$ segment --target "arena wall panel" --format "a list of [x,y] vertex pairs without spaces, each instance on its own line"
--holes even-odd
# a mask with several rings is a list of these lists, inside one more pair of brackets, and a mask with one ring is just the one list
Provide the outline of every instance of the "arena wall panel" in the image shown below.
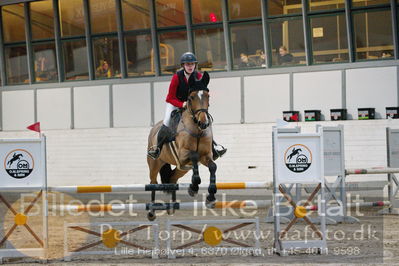
[[245,121],[246,123],[269,122],[274,122],[278,118],[282,118],[282,112],[285,111],[290,110],[290,79],[289,74],[283,74],[279,75],[269,75],[246,77],[244,79],[244,91]]
[[114,127],[126,127],[149,126],[151,122],[151,102],[150,83],[139,83],[137,84],[133,84],[113,85],[113,123]]
[[293,102],[294,110],[300,111],[304,121],[304,110],[321,110],[321,112],[324,116],[326,120],[330,120],[330,109],[342,108],[342,76],[341,71],[326,71],[324,72],[294,73],[293,77],[293,97],[294,101]]
[[38,119],[41,123],[41,128],[45,130],[48,129],[71,129],[71,88],[52,88],[50,89],[43,89],[37,90],[37,107]]
[[88,87],[74,87],[74,128],[105,128],[110,126],[110,91],[109,86],[92,86]]
[[34,90],[20,90],[18,91],[6,91],[2,92],[2,108],[3,130],[23,130],[29,125],[33,123],[35,118],[34,116],[35,112],[34,107]]
[[381,67],[379,68],[351,69],[346,71],[346,98],[348,113],[352,114],[353,118],[356,119],[358,114],[357,108],[363,108],[374,107],[376,112],[376,118],[385,118],[385,107],[399,106],[398,99],[398,86],[397,67]]

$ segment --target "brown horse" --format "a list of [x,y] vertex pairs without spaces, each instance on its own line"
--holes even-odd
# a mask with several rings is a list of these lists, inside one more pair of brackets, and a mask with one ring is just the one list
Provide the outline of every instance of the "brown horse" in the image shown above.
[[[198,169],[198,162],[208,167],[210,172],[210,180],[208,190],[209,193],[206,202],[208,207],[212,206],[216,200],[215,195],[217,191],[216,184],[216,172],[217,166],[213,160],[212,145],[213,136],[212,133],[212,118],[208,112],[209,102],[209,90],[207,86],[209,82],[209,76],[206,71],[201,79],[194,82],[190,88],[186,109],[182,112],[180,121],[177,126],[175,138],[175,145],[165,144],[158,159],[154,160],[148,157],[147,160],[150,172],[150,178],[151,184],[158,184],[157,177],[159,172],[160,174],[162,183],[177,183],[178,179],[185,175],[189,170],[193,170],[192,180],[188,190],[189,196],[195,196],[198,192],[201,181]],[[148,140],[148,149],[157,144],[157,134],[162,124],[161,120],[151,129]],[[148,216],[149,219],[155,218],[154,212],[151,209]],[[153,191],[152,201],[155,201],[155,191]],[[172,170],[170,165],[177,166]]]

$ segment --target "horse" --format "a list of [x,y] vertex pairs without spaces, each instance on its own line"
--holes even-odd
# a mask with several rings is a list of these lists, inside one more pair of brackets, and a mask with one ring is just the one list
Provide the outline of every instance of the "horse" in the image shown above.
[[300,148],[296,149],[294,147],[290,155],[287,157],[287,158],[289,162],[292,158],[294,156],[298,154],[302,151]]
[[9,160],[7,164],[10,166],[11,166],[14,161],[20,160],[20,157],[24,157],[23,156],[22,154],[18,154],[14,153],[12,158]]
[[[216,200],[215,195],[217,191],[216,184],[216,176],[217,164],[213,161],[212,144],[213,137],[212,130],[213,117],[208,113],[209,101],[209,90],[207,87],[210,78],[208,73],[204,72],[203,76],[200,80],[196,80],[190,87],[186,108],[182,111],[180,120],[177,125],[174,142],[165,144],[157,160],[147,157],[147,161],[149,169],[150,184],[158,184],[157,177],[159,172],[162,184],[174,184],[190,170],[192,169],[193,172],[190,185],[188,189],[188,194],[193,197],[198,193],[199,187],[201,180],[198,169],[198,162],[208,167],[210,174],[210,179],[206,201],[206,207],[212,207]],[[162,124],[161,120],[151,129],[148,139],[148,150],[157,143],[157,134]],[[150,210],[147,216],[149,220],[155,219],[155,214],[153,210]],[[155,202],[155,191],[153,191],[151,202]],[[175,191],[171,199],[175,201]],[[177,166],[172,170],[171,165]]]

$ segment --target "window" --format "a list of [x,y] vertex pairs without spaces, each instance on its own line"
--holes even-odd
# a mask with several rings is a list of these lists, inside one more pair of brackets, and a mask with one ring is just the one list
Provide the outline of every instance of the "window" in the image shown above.
[[[10,85],[25,83],[29,83],[29,79],[26,44],[25,37],[25,25],[24,4],[15,4],[2,7],[3,40],[5,45],[4,49],[5,59],[6,83]],[[11,46],[10,43],[14,43]]]
[[124,30],[130,30],[145,29],[150,28],[150,12],[149,1],[145,0],[122,0],[122,8],[123,18]]
[[269,16],[278,16],[290,14],[300,14],[302,11],[302,4],[301,0],[287,0],[283,1],[279,0],[280,1],[269,0],[265,0],[268,1],[268,12]]
[[38,1],[29,3],[30,17],[30,23],[32,31],[32,40],[33,60],[34,78],[35,82],[54,82],[58,80],[54,34],[54,27],[53,6],[51,0],[47,0],[43,1]]
[[7,80],[7,84],[13,84],[29,83],[29,79],[27,59],[27,55],[26,46],[18,46],[14,47],[6,47],[5,50],[6,72]]
[[260,23],[254,24],[248,24],[244,25],[240,24],[234,25],[231,26],[231,39],[232,43],[233,65],[233,69],[243,68],[260,67],[264,66],[265,58],[263,47],[264,47],[263,35],[262,26]]
[[194,24],[203,23],[210,23],[223,22],[222,9],[220,0],[191,0],[192,19],[192,23]]
[[74,36],[78,36],[85,35],[85,22],[83,6],[83,0],[59,0],[60,23],[61,27],[61,37]]
[[392,58],[394,54],[393,51],[393,42],[392,29],[391,14],[390,10],[385,10],[383,11],[372,11],[357,13],[353,14],[355,41],[356,45],[356,59],[360,60],[365,59],[379,59]]
[[331,10],[343,8],[345,8],[345,1],[343,0],[333,0],[335,1],[327,0],[310,0],[309,3],[309,10],[312,11]]
[[348,62],[347,35],[345,15],[344,13],[339,15],[335,15],[319,17],[312,17],[310,20],[312,41],[313,53],[313,63],[338,62]]
[[390,0],[352,0],[352,6],[354,7],[358,7],[369,6],[381,4],[389,4],[390,2]]
[[81,80],[88,79],[88,63],[86,41],[84,40],[80,40],[74,41],[63,41],[63,56],[65,65],[64,70],[65,80]]
[[256,18],[260,18],[261,16],[261,5],[260,0],[228,0],[228,4],[229,18],[231,20],[239,19]]
[[226,70],[226,65],[225,48],[224,39],[223,28],[209,28],[207,29],[202,29],[194,30],[195,49],[198,62],[199,69],[204,71],[221,70]]
[[177,26],[181,25],[182,26],[186,24],[185,20],[184,1],[185,0],[156,0],[157,27],[164,27]]
[[46,0],[44,1],[38,1],[30,3],[30,14],[32,34],[32,40],[47,39],[54,39],[54,22],[53,9],[52,0]]
[[303,24],[301,18],[294,18],[296,19],[284,20],[279,20],[270,22],[271,41],[272,53],[272,65],[275,66],[306,64],[305,48],[304,39]]
[[89,3],[90,14],[91,26],[92,34],[99,33],[116,32],[117,28],[116,19],[115,0],[90,0]]
[[191,0],[193,29],[194,47],[195,53],[199,62],[198,64],[198,68],[204,71],[218,71],[226,69],[226,61],[224,37],[223,22],[221,0]]
[[109,78],[116,77],[120,77],[120,63],[119,56],[118,39],[115,37],[99,37],[93,39],[94,51],[95,74],[96,78],[99,79]]
[[[176,72],[176,70],[180,68],[180,56],[188,50],[187,37],[186,31],[178,31],[176,32],[167,32],[159,34],[159,40],[160,62],[161,70],[162,74],[172,74]],[[152,54],[152,61],[151,59],[152,65],[151,70],[154,71],[154,66],[153,61],[154,59]]]
[[5,43],[14,42],[25,41],[25,25],[24,4],[16,4],[14,5],[2,6],[3,29],[3,39]]
[[83,4],[83,0],[59,0],[59,12],[61,32],[64,67],[64,76],[66,80],[86,80],[89,78],[88,69],[88,65],[87,46],[85,38],[85,22]]
[[128,76],[152,75],[155,73],[151,69],[152,42],[151,35],[146,34],[144,35],[138,35],[126,36],[126,48],[127,54],[126,52],[127,59],[126,57]]
[[151,70],[152,42],[151,33],[150,29],[151,25],[150,20],[150,1],[144,0],[122,0],[122,8],[125,36],[126,58],[127,72],[129,77],[134,76],[153,75],[155,72]]
[[47,44],[37,44],[33,45],[34,64],[35,78],[35,82],[42,82],[57,81],[58,77],[57,71],[56,54],[55,47],[54,43],[49,43]]

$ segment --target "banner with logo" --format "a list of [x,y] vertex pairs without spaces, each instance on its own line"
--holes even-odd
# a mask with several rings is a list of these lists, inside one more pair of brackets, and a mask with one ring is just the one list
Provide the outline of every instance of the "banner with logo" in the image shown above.
[[0,181],[1,187],[9,188],[16,187],[45,187],[45,140],[44,136],[39,139],[0,139],[0,158],[2,165],[0,172]]
[[291,134],[277,133],[275,139],[275,153],[274,157],[275,163],[275,180],[278,184],[283,183],[300,183],[304,184],[309,183],[316,183],[323,182],[324,178],[324,172],[322,144],[322,133],[308,134],[301,133],[295,134]]

